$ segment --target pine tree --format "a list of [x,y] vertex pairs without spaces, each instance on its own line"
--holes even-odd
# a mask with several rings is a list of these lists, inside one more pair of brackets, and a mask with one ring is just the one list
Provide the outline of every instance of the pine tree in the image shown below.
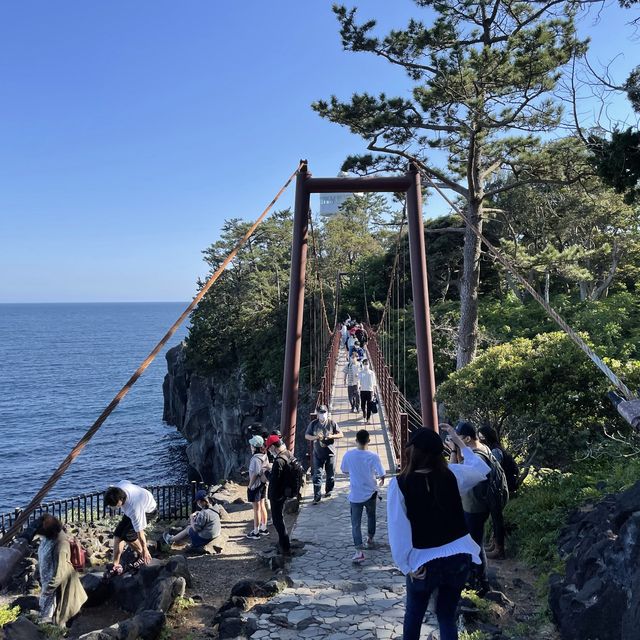
[[[404,30],[395,30],[383,37],[372,35],[376,21],[356,22],[357,10],[335,5],[334,10],[340,24],[343,47],[348,51],[373,53],[400,67],[414,83],[411,98],[354,94],[348,103],[334,97],[314,103],[313,107],[322,117],[342,125],[364,138],[373,154],[348,157],[342,169],[360,172],[405,169],[407,160],[418,160],[425,175],[452,190],[465,203],[469,223],[465,228],[463,269],[460,280],[460,327],[457,358],[458,369],[471,361],[476,353],[478,334],[478,293],[480,278],[480,243],[474,231],[482,231],[487,201],[515,186],[551,178],[556,164],[566,161],[562,145],[547,145],[547,161],[541,162],[536,152],[541,144],[535,133],[552,131],[560,123],[561,107],[550,98],[564,65],[587,45],[576,38],[573,4],[557,0],[526,2],[515,0],[466,0],[455,3],[431,0],[414,0],[417,6],[437,13],[431,26],[413,18]],[[492,187],[494,176],[505,168],[517,178],[510,183]],[[446,167],[437,161],[444,151],[447,159]],[[568,165],[567,173],[578,170]]]

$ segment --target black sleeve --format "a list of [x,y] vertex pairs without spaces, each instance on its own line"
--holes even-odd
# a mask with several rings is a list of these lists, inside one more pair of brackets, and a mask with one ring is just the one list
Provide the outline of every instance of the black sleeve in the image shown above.
[[269,486],[269,497],[277,499],[284,495],[283,478],[283,469],[285,462],[281,457],[277,457],[274,461],[272,468]]

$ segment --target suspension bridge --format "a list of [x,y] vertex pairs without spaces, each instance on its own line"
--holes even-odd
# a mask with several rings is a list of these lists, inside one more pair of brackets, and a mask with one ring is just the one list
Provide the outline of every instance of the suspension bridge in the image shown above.
[[[309,212],[311,193],[350,193],[377,192],[406,193],[406,212],[399,231],[392,274],[382,315],[377,326],[365,325],[370,338],[366,348],[376,376],[380,409],[370,428],[372,439],[370,448],[380,456],[388,473],[393,475],[402,464],[409,431],[420,426],[438,430],[427,276],[426,248],[423,224],[421,174],[443,196],[441,189],[422,172],[419,163],[411,164],[406,174],[398,176],[315,178],[309,174],[306,161],[302,161],[282,188],[143,362],[0,539],[0,585],[27,551],[29,540],[24,531],[44,499],[190,313],[205,296],[295,178],[296,184],[282,397],[281,430],[290,451],[295,449],[297,426],[306,427],[308,416],[298,417],[299,391],[308,249],[311,239],[313,277],[318,280],[318,299],[313,299],[311,331],[313,369],[321,372],[310,381],[316,392],[316,407],[326,403],[346,436],[337,444],[337,469],[346,449],[353,446],[355,433],[363,424],[351,415],[341,374],[345,361],[338,322],[339,300],[334,303],[333,325],[329,322],[320,275],[318,253]],[[279,605],[285,616],[261,615],[254,638],[395,637],[401,624],[404,579],[393,566],[387,541],[384,514],[378,516],[380,531],[369,561],[358,567],[347,562],[351,543],[346,479],[339,476],[334,497],[325,504],[310,507],[306,498],[293,535],[307,543],[306,555],[292,560],[291,574],[297,586],[281,594],[273,604]],[[401,313],[400,258],[398,249],[405,222],[408,235],[410,277],[419,388],[419,410],[408,401],[403,392],[406,374],[400,363],[400,335],[391,340],[391,313]],[[640,401],[594,352],[540,296],[501,253],[479,234],[488,251],[520,282],[613,385],[618,412],[634,427],[640,426]],[[465,222],[466,214],[449,201]]]

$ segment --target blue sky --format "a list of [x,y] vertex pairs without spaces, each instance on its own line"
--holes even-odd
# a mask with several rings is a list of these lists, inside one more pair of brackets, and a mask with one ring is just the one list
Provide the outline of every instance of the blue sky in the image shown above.
[[[138,0],[44,2],[25,0],[0,4],[0,302],[188,300],[194,293],[196,278],[207,273],[200,251],[215,240],[225,217],[255,218],[303,156],[316,176],[335,175],[345,155],[362,151],[362,141],[339,127],[321,120],[310,108],[311,101],[334,94],[345,97],[356,91],[404,93],[409,85],[399,70],[372,56],[343,53],[330,1],[248,0],[241,2]],[[593,38],[592,57],[603,62],[624,51],[613,68],[620,81],[639,58],[632,30],[624,24],[636,15],[609,5],[596,23],[589,17],[580,27]],[[402,27],[409,15],[418,13],[411,0],[369,0],[361,3],[363,16],[376,17],[383,27]],[[442,204],[433,201],[426,212],[442,213]],[[293,190],[282,201],[283,206],[292,204]]]

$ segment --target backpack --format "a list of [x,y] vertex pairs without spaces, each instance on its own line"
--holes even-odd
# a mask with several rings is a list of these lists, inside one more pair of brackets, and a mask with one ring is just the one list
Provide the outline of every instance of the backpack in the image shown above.
[[288,460],[284,456],[280,456],[286,463],[283,467],[283,475],[284,497],[287,498],[293,498],[299,496],[303,487],[305,478],[305,470],[301,463],[292,455]]
[[490,468],[487,480],[480,483],[477,488],[483,488],[481,495],[476,494],[479,499],[484,502],[490,511],[501,510],[506,506],[509,498],[509,490],[505,473],[501,465],[491,453],[485,453],[478,450],[473,451],[484,460]]
[[505,474],[509,492],[510,495],[516,492],[520,472],[519,467],[512,455],[506,451],[502,449],[503,457],[502,466]]
[[70,552],[70,559],[71,563],[76,571],[81,571],[85,568],[86,558],[86,551],[78,541],[74,538],[69,538]]

